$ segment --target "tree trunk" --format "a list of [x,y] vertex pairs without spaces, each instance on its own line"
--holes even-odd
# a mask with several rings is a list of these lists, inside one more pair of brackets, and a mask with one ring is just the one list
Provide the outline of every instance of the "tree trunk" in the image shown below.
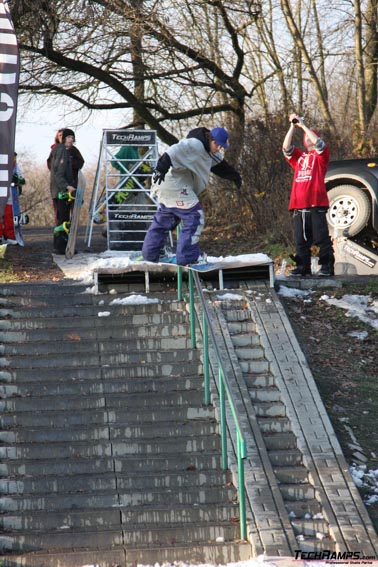
[[366,11],[366,37],[365,60],[365,102],[366,124],[369,125],[377,105],[377,76],[378,54],[378,0],[369,0]]
[[320,111],[327,126],[332,133],[336,133],[336,128],[330,112],[328,102],[325,94],[323,91],[321,83],[314,66],[312,60],[306,47],[304,38],[295,22],[289,0],[281,0],[281,5],[286,21],[289,30],[293,39],[294,43],[300,51],[308,72],[317,97]]

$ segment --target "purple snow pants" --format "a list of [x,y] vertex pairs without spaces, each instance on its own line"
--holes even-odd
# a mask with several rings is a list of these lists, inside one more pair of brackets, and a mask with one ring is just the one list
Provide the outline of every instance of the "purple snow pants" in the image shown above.
[[174,230],[181,221],[182,227],[177,244],[176,255],[177,263],[181,265],[187,265],[195,262],[201,254],[201,250],[198,243],[200,235],[204,226],[204,214],[200,203],[198,203],[190,209],[170,208],[160,205],[149,228],[144,241],[142,250],[143,258],[148,261],[155,262],[159,262],[159,255],[166,242],[169,231]]

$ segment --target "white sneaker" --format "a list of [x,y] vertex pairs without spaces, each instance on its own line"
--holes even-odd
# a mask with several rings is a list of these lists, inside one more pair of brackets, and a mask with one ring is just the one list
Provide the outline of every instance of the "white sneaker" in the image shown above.
[[5,243],[12,245],[18,245],[18,244],[17,240],[13,239],[7,239],[6,238]]
[[203,252],[198,258],[194,264],[206,264],[207,262],[207,254]]

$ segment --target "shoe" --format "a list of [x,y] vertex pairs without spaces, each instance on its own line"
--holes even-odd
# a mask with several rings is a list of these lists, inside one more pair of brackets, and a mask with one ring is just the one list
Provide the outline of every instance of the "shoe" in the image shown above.
[[159,263],[176,264],[177,264],[177,260],[175,255],[169,255],[171,256],[167,256],[159,257]]
[[200,255],[197,259],[192,265],[206,264],[207,262],[207,254],[203,252]]
[[321,277],[330,277],[334,276],[334,267],[329,265],[322,265],[320,269],[317,273],[318,276]]
[[308,275],[311,275],[312,273],[310,269],[306,269],[302,267],[297,267],[290,271],[289,276],[295,276],[304,277]]
[[12,245],[18,245],[18,241],[14,239],[7,239],[6,238],[5,243]]

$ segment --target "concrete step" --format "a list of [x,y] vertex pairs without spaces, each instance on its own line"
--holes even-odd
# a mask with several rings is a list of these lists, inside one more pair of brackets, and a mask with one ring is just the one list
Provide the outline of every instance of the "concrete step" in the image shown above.
[[235,348],[247,348],[256,347],[260,345],[260,336],[255,332],[247,332],[243,333],[235,334],[231,335],[232,342]]
[[[129,324],[135,324],[134,321],[142,322],[141,317],[151,316],[155,317],[163,313],[168,314],[173,312],[179,313],[183,316],[188,317],[184,302],[179,305],[177,303],[159,303],[123,304],[112,304],[112,300],[109,302],[101,304],[97,303],[75,305],[74,299],[66,305],[61,305],[56,297],[56,301],[46,306],[31,306],[31,307],[16,305],[0,308],[0,318],[12,320],[29,319],[53,319],[70,318],[74,321],[80,317],[92,317],[104,319],[116,317],[122,317],[126,318]],[[110,315],[105,315],[106,311]]]
[[[128,394],[119,393],[103,395],[101,394],[88,396],[79,398],[75,395],[71,396],[51,398],[49,395],[49,402],[48,411],[54,410],[77,411],[91,408],[95,409],[106,408],[109,410],[119,408],[129,408],[132,413],[136,408],[145,409],[154,407],[159,408],[178,405],[185,406],[201,406],[203,399],[203,392],[198,390],[193,391],[163,392],[154,393],[153,391],[149,396],[142,393]],[[31,397],[30,399],[18,398],[13,398],[4,400],[0,400],[0,412],[44,411],[46,407],[46,398],[42,397]]]
[[322,534],[319,534],[319,538],[315,538],[308,536],[297,536],[298,545],[302,552],[324,551],[336,551],[337,547],[336,542],[330,537],[322,537]]
[[277,387],[273,386],[267,388],[263,387],[255,388],[249,388],[248,391],[253,404],[255,402],[262,402],[266,403],[275,402],[280,402],[282,398],[280,391]]
[[273,466],[273,467],[284,466],[296,466],[302,464],[302,456],[301,452],[297,449],[289,449],[284,451],[278,450],[273,450],[269,451],[269,458]]
[[252,333],[256,332],[256,323],[249,319],[248,320],[242,321],[233,322],[228,320],[227,327],[229,331],[229,332],[232,337],[236,336],[242,333]]
[[132,508],[127,507],[87,509],[58,511],[48,514],[44,511],[26,512],[19,514],[12,514],[0,515],[0,530],[48,530],[69,529],[73,530],[86,528],[91,529],[100,529],[104,526],[112,527],[120,524],[134,526],[141,525],[176,525],[186,527],[191,520],[196,523],[210,521],[226,522],[237,518],[239,514],[239,504],[221,504],[217,503],[204,506],[194,506],[189,509],[184,505],[168,505],[136,507]]
[[156,424],[122,425],[118,423],[114,426],[105,425],[101,426],[77,426],[47,429],[42,427],[21,428],[0,431],[0,443],[7,444],[36,443],[69,442],[73,443],[86,441],[91,442],[98,440],[104,441],[109,440],[136,440],[182,438],[191,438],[203,435],[208,436],[217,434],[219,428],[215,420],[197,420],[178,423],[174,422],[160,422],[157,429]]
[[59,476],[65,475],[96,474],[113,471],[118,474],[127,474],[131,471],[135,473],[148,474],[155,472],[159,475],[163,472],[192,471],[220,470],[221,462],[221,454],[217,451],[206,454],[198,452],[175,454],[146,455],[142,460],[139,455],[116,456],[116,457],[106,455],[89,459],[76,457],[72,459],[66,459],[59,456],[54,459],[31,459],[22,461],[12,460],[0,463],[0,476],[9,478],[14,477],[23,477],[28,476],[32,477],[44,475]]
[[0,384],[0,398],[7,398],[14,397],[55,396],[87,395],[100,394],[125,393],[131,394],[142,393],[148,394],[162,392],[171,392],[195,390],[203,388],[203,376],[187,376],[180,378],[167,378],[161,377],[137,380],[131,379],[116,380],[112,379],[101,381],[79,380],[75,377],[62,375],[59,381],[52,380],[41,382],[29,382],[23,383],[17,380],[17,383]]
[[286,417],[259,417],[257,420],[260,429],[263,434],[268,432],[273,433],[280,433],[287,432],[291,431],[291,424],[290,420]]
[[54,282],[48,281],[50,282],[20,282],[8,284],[3,284],[0,288],[0,297],[6,298],[13,297],[30,297],[32,298],[41,296],[43,297],[50,296],[56,299],[58,293],[60,295],[66,294],[71,296],[77,293],[84,293],[87,289],[89,285],[78,283],[74,283],[72,282],[68,283],[64,281]]
[[1,496],[0,501],[0,508],[3,513],[41,510],[48,511],[88,508],[121,507],[138,507],[148,505],[166,505],[169,501],[172,506],[179,504],[184,504],[192,506],[205,505],[209,503],[232,502],[235,495],[235,487],[188,487],[184,492],[169,491],[165,489],[147,490],[121,490],[117,492],[113,490],[93,493],[51,494],[24,497],[20,496]]
[[[26,368],[28,367],[17,368],[3,367],[0,371],[0,382],[35,382],[51,380],[55,381],[68,379],[85,380],[131,379],[148,378],[153,378],[162,376],[169,377],[173,379],[181,379],[183,372],[183,362],[179,361],[165,360],[165,356],[163,361],[152,363],[112,365],[104,365],[72,366],[70,360],[67,361],[68,365],[64,367],[55,367],[53,373],[50,367]],[[198,358],[194,357],[192,361],[187,361],[185,365],[185,375],[190,375],[203,374],[203,367],[200,361],[198,352]]]
[[103,341],[98,339],[95,341],[78,339],[77,335],[73,335],[71,339],[67,339],[62,341],[47,342],[42,342],[8,343],[0,345],[0,356],[10,359],[13,357],[37,357],[44,356],[51,357],[56,355],[59,357],[64,354],[74,357],[77,355],[86,355],[90,354],[94,356],[121,352],[128,353],[140,352],[141,357],[149,351],[164,351],[184,349],[192,349],[192,345],[190,337],[184,336],[171,337],[143,338],[130,339],[121,341],[113,339]]
[[93,319],[88,319],[88,326],[82,326],[78,329],[73,330],[70,328],[45,328],[10,330],[13,325],[9,325],[10,329],[4,331],[0,331],[0,342],[5,343],[33,342],[48,341],[52,342],[64,340],[95,340],[99,339],[104,341],[110,339],[119,340],[123,339],[173,337],[187,336],[189,332],[188,322],[159,325],[157,324],[146,326],[126,326],[122,325],[116,326],[93,326]]
[[169,472],[157,474],[155,470],[152,474],[147,472],[142,476],[138,473],[116,474],[112,472],[72,475],[56,478],[51,475],[45,476],[24,477],[17,479],[0,479],[0,495],[35,495],[39,494],[44,495],[55,493],[64,494],[79,492],[83,493],[100,491],[108,491],[113,489],[130,490],[149,490],[160,489],[175,490],[198,486],[224,487],[230,483],[231,479],[229,474],[223,471],[215,470],[200,471],[183,471]]
[[235,347],[235,352],[239,360],[239,362],[243,361],[244,362],[253,362],[264,358],[265,352],[264,348],[257,344],[253,346]]
[[[101,366],[127,365],[160,364],[158,363],[170,364],[180,362],[183,364],[194,361],[198,361],[199,356],[199,352],[192,349],[188,350],[184,349],[179,350],[165,351],[144,351],[140,353],[136,352],[92,353],[78,353],[69,358],[69,363],[71,367],[82,366]],[[67,354],[48,355],[32,357],[28,356],[8,356],[0,359],[0,369],[39,368],[45,368],[64,369],[67,365]]]
[[296,500],[284,501],[284,504],[292,522],[296,519],[306,519],[306,516],[312,518],[319,515],[322,517],[322,509],[321,505],[318,500],[314,499],[308,500],[301,500],[300,499]]
[[270,370],[270,363],[264,358],[257,358],[252,360],[239,360],[239,364],[241,369],[243,373],[249,374],[254,373],[268,373]]
[[311,500],[315,500],[316,493],[315,488],[311,484],[307,483],[297,484],[284,484],[280,485],[280,490],[285,502],[286,501]]
[[253,405],[258,418],[268,417],[266,418],[282,418],[286,417],[286,409],[285,404],[279,401],[271,402],[265,402],[253,401]]
[[224,305],[222,305],[222,310],[226,319],[227,323],[235,323],[244,322],[248,323],[253,320],[252,313],[247,309],[237,309],[233,308],[229,309],[224,309]]
[[325,536],[329,535],[329,527],[328,522],[324,519],[306,519],[302,518],[300,519],[295,519],[291,522],[296,535],[301,535],[314,537],[318,534]]
[[270,387],[275,386],[276,381],[273,375],[269,372],[265,373],[243,373],[243,375],[247,388],[254,388],[263,387],[267,388]]
[[76,333],[79,329],[84,329],[93,327],[98,328],[137,327],[141,325],[164,325],[184,323],[188,321],[188,314],[181,311],[177,311],[142,313],[133,313],[128,316],[126,312],[120,313],[112,312],[111,316],[107,317],[98,317],[98,312],[105,312],[104,308],[100,309],[96,312],[86,313],[80,314],[82,310],[79,307],[74,314],[63,316],[61,313],[55,314],[50,313],[50,317],[37,317],[35,313],[24,312],[30,316],[20,317],[20,315],[12,310],[0,316],[0,331],[11,331],[40,329],[62,329],[72,330],[73,327]]
[[[66,550],[56,553],[49,553],[35,552],[28,555],[28,567],[56,567],[60,565],[67,567],[78,567],[78,565],[116,565],[120,567],[130,567],[130,565],[140,565],[171,564],[175,562],[183,562],[191,563],[194,559],[203,564],[225,564],[249,560],[252,555],[251,544],[243,542],[227,542],[225,543],[209,543],[205,544],[177,545],[172,544],[165,547],[151,545],[144,549],[120,546],[115,548],[108,547],[102,550],[82,551],[83,552]],[[2,556],[3,567],[15,567],[15,565],[22,565],[26,557],[13,554]]]
[[280,433],[272,433],[268,432],[270,433],[265,433],[263,437],[266,448],[270,451],[274,451],[279,450],[283,451],[297,449],[297,441],[296,437],[292,432]]
[[[0,458],[5,459],[21,459],[76,458],[89,458],[103,456],[110,456],[141,455],[139,456],[177,453],[178,447],[174,440],[164,440],[160,439],[156,441],[152,440],[128,441],[100,441],[89,443],[72,441],[69,443],[60,442],[40,443],[32,445],[26,443],[7,446],[0,446]],[[211,452],[220,451],[220,440],[218,436],[214,435],[183,439],[181,445],[181,452],[195,452],[206,451]]]
[[60,531],[34,532],[29,531],[19,532],[14,535],[0,535],[0,551],[30,552],[36,549],[52,550],[61,549],[86,549],[90,547],[101,548],[119,545],[146,547],[150,545],[159,545],[166,546],[174,544],[182,544],[215,542],[218,537],[226,541],[233,541],[239,538],[239,525],[230,522],[221,524],[208,522],[204,524],[196,524],[192,522],[184,529],[180,526],[164,526],[165,529],[136,526],[133,530],[132,526],[121,526],[117,529],[109,529],[105,527],[91,531],[87,529],[83,531],[77,529],[73,530],[68,529]]
[[304,465],[297,465],[299,466],[279,467],[274,467],[274,472],[279,484],[297,484],[308,483],[308,471]]
[[93,424],[112,424],[126,424],[131,427],[137,425],[143,425],[147,422],[151,422],[155,427],[159,428],[161,423],[202,419],[214,418],[214,408],[211,406],[198,407],[192,406],[183,407],[167,406],[163,408],[143,409],[137,409],[134,413],[129,409],[94,409],[92,408],[82,409],[78,412],[67,413],[64,408],[61,410],[52,410],[40,412],[37,419],[34,411],[18,411],[11,414],[0,414],[0,427],[5,429],[18,427],[22,428],[35,427],[37,422],[38,427],[55,428],[90,425]]

